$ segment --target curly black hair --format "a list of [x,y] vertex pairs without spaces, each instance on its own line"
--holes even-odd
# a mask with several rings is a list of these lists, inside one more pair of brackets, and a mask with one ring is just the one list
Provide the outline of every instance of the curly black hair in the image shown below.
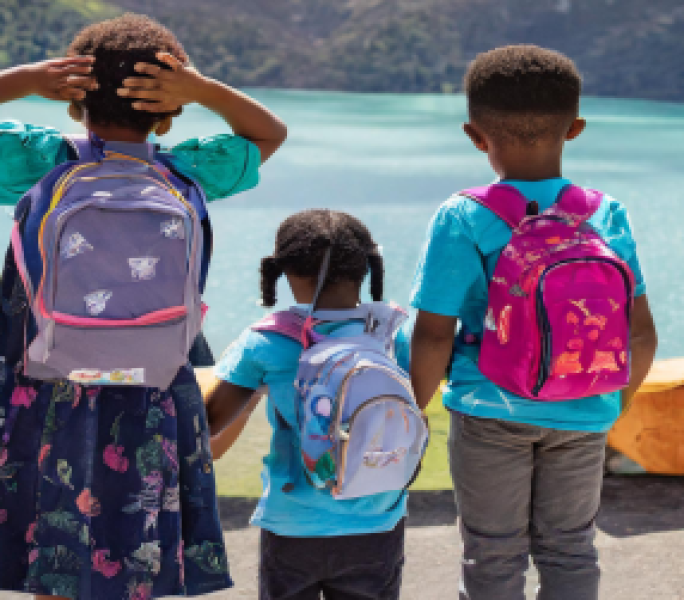
[[270,308],[276,304],[276,282],[283,273],[290,273],[296,276],[317,280],[320,268],[327,249],[331,249],[330,264],[326,280],[326,285],[343,281],[351,281],[360,284],[370,269],[370,289],[372,300],[383,300],[384,268],[382,256],[369,231],[363,223],[349,214],[325,209],[314,209],[296,213],[283,221],[276,234],[275,253],[261,260],[261,286],[262,304]]
[[532,45],[510,45],[479,54],[468,67],[464,81],[470,119],[484,128],[490,133],[510,141],[533,143],[538,139],[559,133],[578,116],[582,82],[581,76],[572,60],[559,52]]
[[99,85],[98,90],[87,91],[85,99],[78,104],[86,109],[90,120],[95,124],[120,126],[144,133],[148,133],[164,113],[151,113],[134,109],[131,104],[136,100],[121,97],[115,91],[122,86],[122,81],[129,76],[143,76],[134,70],[134,65],[139,62],[145,62],[169,68],[155,57],[161,51],[169,53],[185,65],[190,61],[182,46],[170,30],[144,15],[127,13],[119,17],[88,26],[79,32],[69,46],[67,52],[68,56],[81,55],[94,55],[96,59],[93,66],[93,74]]

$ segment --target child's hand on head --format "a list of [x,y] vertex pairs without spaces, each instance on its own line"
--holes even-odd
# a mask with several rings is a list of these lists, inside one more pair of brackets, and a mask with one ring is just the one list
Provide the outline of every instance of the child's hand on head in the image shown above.
[[121,96],[141,100],[133,103],[133,107],[139,110],[158,113],[170,113],[176,111],[184,105],[196,101],[196,94],[198,86],[198,80],[203,77],[198,71],[191,67],[183,64],[176,58],[169,53],[159,52],[156,57],[162,62],[168,65],[170,69],[147,63],[139,63],[135,65],[135,70],[145,76],[137,77],[128,77],[123,82],[123,87],[116,92]]
[[78,101],[84,99],[87,91],[97,89],[98,85],[95,79],[91,75],[94,56],[74,56],[67,58],[61,58],[42,61],[24,66],[30,79],[29,93],[36,94],[48,99],[60,101]]

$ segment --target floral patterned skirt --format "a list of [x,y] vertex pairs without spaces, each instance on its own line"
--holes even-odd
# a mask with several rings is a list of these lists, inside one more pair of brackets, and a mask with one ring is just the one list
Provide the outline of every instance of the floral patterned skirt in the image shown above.
[[205,413],[201,395],[191,368],[182,368],[168,392],[145,388],[84,387],[68,382],[30,386],[17,384],[12,373],[7,374],[0,396],[0,590],[65,596],[77,600],[145,600],[160,596],[205,594],[231,586],[217,505]]

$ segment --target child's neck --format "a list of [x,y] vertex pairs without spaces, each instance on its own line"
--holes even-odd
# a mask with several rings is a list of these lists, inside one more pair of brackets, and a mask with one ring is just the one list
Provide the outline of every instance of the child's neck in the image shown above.
[[[356,308],[359,304],[360,288],[360,284],[350,281],[341,281],[329,285],[324,288],[319,297],[316,304],[316,309],[335,310],[343,310]],[[315,281],[303,278],[288,276],[288,278],[293,295],[297,303],[304,304],[311,304],[314,296],[316,285]]]
[[145,143],[147,139],[148,135],[129,128],[115,126],[89,125],[87,129],[105,141],[114,142]]
[[331,288],[331,290],[325,290],[321,293],[317,302],[316,309],[335,310],[340,310],[353,309],[357,307],[359,303],[359,289],[354,285],[355,289],[343,290]]
[[522,149],[518,147],[513,147],[503,150],[497,160],[496,170],[501,179],[510,179],[526,181],[536,181],[562,177],[562,144],[558,147],[550,147],[545,144]]

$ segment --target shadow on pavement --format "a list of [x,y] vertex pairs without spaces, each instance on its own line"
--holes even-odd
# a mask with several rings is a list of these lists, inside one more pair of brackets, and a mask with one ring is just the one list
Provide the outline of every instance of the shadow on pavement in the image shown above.
[[[602,504],[598,519],[598,527],[605,533],[614,537],[628,537],[657,532],[664,532],[684,529],[684,477],[664,477],[645,475],[609,476],[604,481]],[[438,491],[415,491],[410,493],[408,527],[454,525],[457,513],[452,490]],[[256,498],[222,497],[218,499],[223,528],[228,531],[246,528],[257,502]]]
[[616,537],[627,537],[659,532],[675,531],[684,529],[684,477],[669,477],[646,475],[633,475],[629,476],[609,476],[605,478],[602,497],[602,506],[598,518],[598,527],[607,534]]

